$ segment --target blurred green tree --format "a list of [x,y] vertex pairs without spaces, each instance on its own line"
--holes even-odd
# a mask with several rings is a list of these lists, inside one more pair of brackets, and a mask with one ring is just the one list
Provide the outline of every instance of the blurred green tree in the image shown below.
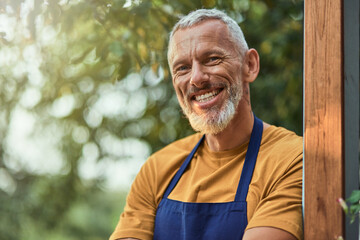
[[[286,127],[302,135],[302,42],[303,0],[269,0],[205,0],[199,1],[181,0],[175,1],[159,0],[5,0],[0,2],[0,213],[0,230],[2,239],[104,239],[112,232],[123,205],[124,193],[115,193],[116,182],[109,188],[109,178],[129,175],[127,167],[133,162],[142,163],[150,153],[177,139],[193,132],[182,114],[173,90],[166,57],[168,34],[179,16],[199,8],[217,8],[225,11],[237,21],[242,28],[250,47],[256,48],[260,52],[261,70],[259,77],[251,87],[252,103],[256,115],[270,123]],[[27,142],[20,140],[24,136]]]

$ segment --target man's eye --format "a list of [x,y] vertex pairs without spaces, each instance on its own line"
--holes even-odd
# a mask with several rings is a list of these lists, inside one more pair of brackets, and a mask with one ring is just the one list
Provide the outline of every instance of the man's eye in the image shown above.
[[208,61],[208,63],[212,64],[216,64],[220,62],[221,58],[217,56],[211,56],[213,57],[209,57],[207,61]]
[[212,61],[216,61],[220,59],[219,57],[210,57],[209,59],[210,63]]
[[185,65],[181,66],[180,66],[175,70],[180,71],[184,71],[189,69],[189,67]]

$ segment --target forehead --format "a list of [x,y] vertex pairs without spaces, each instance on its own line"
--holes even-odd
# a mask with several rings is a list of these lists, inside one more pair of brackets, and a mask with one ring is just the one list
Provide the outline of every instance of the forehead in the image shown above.
[[203,45],[211,47],[230,48],[234,50],[235,45],[230,35],[227,25],[220,20],[214,19],[205,20],[191,27],[180,29],[175,32],[169,45],[169,61],[171,62],[172,59],[185,50],[195,49]]

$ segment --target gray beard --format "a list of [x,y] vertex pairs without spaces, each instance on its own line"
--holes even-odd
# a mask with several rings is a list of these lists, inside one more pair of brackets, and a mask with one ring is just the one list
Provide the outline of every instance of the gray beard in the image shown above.
[[240,84],[230,86],[226,86],[226,90],[230,97],[226,101],[221,107],[214,107],[208,110],[207,112],[200,114],[195,113],[191,108],[187,96],[184,102],[184,104],[180,104],[183,111],[185,115],[189,120],[190,124],[194,130],[202,133],[203,134],[211,134],[215,135],[223,131],[228,125],[233,118],[236,112],[236,110],[241,99],[243,94],[243,89],[240,82]]

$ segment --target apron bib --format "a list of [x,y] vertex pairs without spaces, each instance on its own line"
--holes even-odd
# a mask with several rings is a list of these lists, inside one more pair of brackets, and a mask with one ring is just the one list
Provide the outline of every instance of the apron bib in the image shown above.
[[261,141],[263,129],[262,121],[254,116],[254,123],[250,140],[247,151],[243,168],[234,201],[221,203],[200,203],[184,202],[168,199],[169,195],[174,188],[190,162],[198,148],[204,140],[205,134],[200,140],[186,159],[171,181],[165,192],[163,197],[158,206],[155,219],[154,236],[154,240],[197,240],[201,239],[212,240],[219,240],[224,239],[228,240],[237,239],[242,239],[247,223],[247,207],[246,198],[253,173]]

